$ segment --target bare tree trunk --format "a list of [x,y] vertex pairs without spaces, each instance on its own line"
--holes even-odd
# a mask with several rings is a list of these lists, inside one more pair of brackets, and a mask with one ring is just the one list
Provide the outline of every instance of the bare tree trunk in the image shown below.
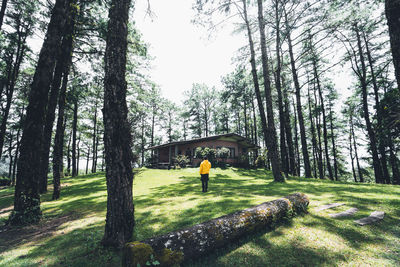
[[258,77],[256,65],[255,56],[254,42],[253,42],[251,30],[247,15],[247,5],[246,0],[242,0],[243,8],[243,13],[242,15],[246,25],[248,38],[250,47],[251,57],[250,64],[251,62],[251,69],[253,80],[255,92],[260,114],[262,129],[264,139],[265,143],[268,138],[267,128],[267,124],[265,114],[263,102],[261,96]]
[[366,78],[367,74],[363,51],[362,49],[361,42],[360,34],[357,24],[354,28],[357,38],[357,45],[358,47],[361,66],[361,71],[360,69],[359,77],[361,85],[362,97],[362,101],[364,117],[366,123],[367,131],[370,142],[370,148],[372,155],[373,161],[373,165],[376,183],[382,183],[384,182],[382,170],[381,165],[378,154],[376,136],[370,120],[369,114],[368,101],[368,96]]
[[88,146],[87,158],[86,165],[86,169],[85,173],[87,176],[89,167],[90,153],[90,146]]
[[72,131],[70,131],[70,133],[67,149],[67,175],[71,175],[71,148],[70,150],[71,145],[72,135]]
[[96,172],[96,160],[95,158],[97,157],[96,152],[96,145],[97,127],[97,98],[96,100],[94,114],[93,125],[94,123],[93,130],[93,136],[92,153],[93,153],[92,158],[92,168],[91,172],[94,173]]
[[329,105],[330,119],[330,128],[332,144],[333,157],[334,163],[334,170],[335,180],[338,181],[338,171],[337,156],[337,152],[335,139],[333,127],[333,115],[331,107],[331,105]]
[[[69,69],[70,64],[66,64],[63,74],[63,80],[58,101],[58,117],[57,121],[56,132],[54,141],[53,158],[53,183],[54,189],[52,199],[54,200],[59,199],[61,187],[60,189],[61,180],[64,176],[63,171],[63,160],[64,142],[64,138],[65,128],[66,122],[64,114],[65,110],[66,94],[67,85],[68,81]],[[69,159],[69,148],[70,144],[68,144],[68,173],[69,171],[70,162]]]
[[77,131],[78,113],[78,99],[75,99],[73,110],[73,114],[72,131],[72,177],[73,177],[77,176],[76,163],[76,151]]
[[[301,142],[305,174],[304,172],[305,177],[312,177],[309,156],[308,152],[306,132],[305,130],[303,114],[302,115],[301,94],[300,85],[298,79],[297,70],[295,65],[295,61],[293,53],[292,41],[290,35],[289,31],[287,36],[289,52],[291,64],[293,79],[296,91],[296,102],[300,131]],[[285,10],[285,14],[286,30],[290,31],[287,14]]]
[[104,125],[105,130],[104,137],[106,159],[107,200],[107,212],[105,229],[105,233],[101,243],[106,246],[122,247],[132,238],[134,223],[134,209],[132,191],[133,178],[132,165],[133,156],[131,148],[132,140],[129,123],[127,117],[128,111],[126,101],[127,84],[125,79],[126,67],[127,37],[130,0],[112,0],[109,12],[109,18],[106,43],[105,64],[104,97],[104,107],[103,111]]
[[41,143],[45,121],[45,113],[47,106],[47,101],[51,83],[52,75],[56,62],[56,57],[61,46],[62,33],[64,28],[66,7],[69,1],[65,0],[57,0],[53,9],[52,14],[46,35],[39,57],[29,96],[29,103],[27,109],[25,124],[21,140],[20,155],[18,162],[17,180],[14,201],[14,210],[10,216],[9,223],[13,225],[28,224],[38,222],[41,217],[39,187],[39,177],[40,173],[37,167],[40,163],[41,147]]
[[[298,141],[298,137],[297,120],[297,115],[295,111],[294,114],[295,122],[294,120],[295,136],[295,144],[296,162],[296,175],[299,176],[300,176],[300,154]],[[296,107],[294,101],[293,102],[293,109],[296,110]]]
[[313,167],[314,177],[317,177],[317,172],[316,174],[317,166],[316,162],[317,146],[316,137],[314,124],[313,115],[311,104],[310,88],[310,84],[308,87],[308,101],[309,113],[309,117],[311,128],[312,145],[313,149]]
[[2,3],[0,11],[0,30],[1,30],[4,18],[5,12],[7,5],[8,0],[2,0]]
[[268,137],[267,142],[268,152],[271,162],[272,170],[275,182],[284,182],[284,178],[281,173],[280,159],[277,146],[277,142],[275,124],[274,119],[272,97],[271,93],[270,76],[268,64],[267,50],[266,46],[265,29],[265,23],[263,15],[263,5],[262,0],[257,0],[258,6],[258,20],[260,33],[260,37],[262,60],[262,64],[264,83],[264,87],[266,99],[267,109],[267,118],[268,122],[267,129]]
[[383,119],[382,116],[382,110],[380,105],[379,96],[379,91],[375,73],[373,66],[373,61],[369,46],[365,32],[363,32],[363,37],[365,45],[367,58],[371,73],[371,78],[373,86],[376,112],[377,118],[377,124],[378,124],[376,128],[378,140],[378,148],[380,156],[381,163],[382,173],[384,177],[383,179],[387,185],[391,183],[387,163],[386,148],[387,139],[392,137],[386,135],[382,124]]
[[352,132],[351,127],[350,125],[349,136],[349,149],[351,162],[352,170],[353,177],[355,182],[357,182],[357,180],[354,164],[353,148],[352,141]]
[[76,0],[70,0],[71,2],[67,9],[67,19],[64,32],[63,33],[63,38],[60,52],[57,56],[57,63],[55,69],[52,83],[48,102],[48,106],[46,114],[46,120],[43,135],[42,145],[43,147],[41,158],[41,165],[39,166],[41,173],[39,189],[41,194],[47,192],[47,188],[49,167],[49,158],[55,115],[56,108],[58,103],[60,88],[62,81],[62,77],[63,73],[70,63],[72,59],[73,37],[75,25],[75,19],[77,11],[75,6],[76,4]]
[[353,121],[353,117],[351,114],[350,119],[351,133],[352,133],[354,149],[356,162],[359,176],[359,180],[362,184],[364,181],[364,180],[362,172],[359,161],[357,146],[357,143],[355,137],[354,126]]
[[391,46],[391,50],[393,58],[393,61],[395,69],[395,74],[399,91],[400,89],[400,22],[399,24],[400,18],[400,0],[385,0],[385,10],[389,32]]

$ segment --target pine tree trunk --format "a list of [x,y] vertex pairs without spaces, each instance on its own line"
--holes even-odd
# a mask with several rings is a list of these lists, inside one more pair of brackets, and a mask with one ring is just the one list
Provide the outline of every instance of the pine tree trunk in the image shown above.
[[290,106],[284,79],[282,75],[282,83],[284,90],[283,89],[284,105],[285,127],[285,133],[288,150],[289,164],[289,173],[296,176],[295,150],[293,142],[292,129],[290,115]]
[[359,161],[358,153],[357,144],[355,137],[354,126],[353,121],[353,117],[351,114],[350,118],[351,136],[352,134],[354,149],[356,162],[359,176],[359,180],[362,184],[364,181],[364,180],[362,172]]
[[353,147],[352,142],[352,134],[351,127],[350,125],[349,136],[349,149],[351,162],[352,170],[353,177],[355,182],[357,183],[357,180],[354,164]]
[[8,150],[9,162],[10,160],[9,165],[8,177],[11,181],[12,177],[10,176],[12,175],[12,171],[13,161],[14,160],[12,155],[13,145],[12,147],[13,136],[12,131],[10,131],[9,136],[9,146]]
[[73,37],[75,25],[75,17],[77,12],[75,8],[76,0],[70,0],[71,2],[67,9],[67,18],[60,52],[58,56],[51,87],[46,115],[46,121],[43,136],[43,149],[41,157],[41,172],[39,189],[41,194],[47,192],[47,188],[49,167],[49,157],[52,138],[53,128],[55,117],[55,113],[58,102],[60,87],[61,86],[63,73],[70,63],[72,58]]
[[[297,69],[296,69],[291,37],[289,32],[288,32],[287,36],[289,52],[291,64],[293,79],[296,91],[296,102],[298,118],[300,130],[300,134],[302,149],[303,159],[304,163],[305,177],[312,177],[309,157],[307,144],[307,140],[304,122],[303,113],[302,115],[301,94],[300,85],[298,80]],[[286,28],[290,32],[290,28],[288,24],[288,20],[286,10],[285,12],[285,16]]]
[[40,173],[37,167],[40,163],[40,157],[42,149],[41,143],[45,121],[45,114],[47,106],[47,101],[51,83],[52,75],[56,61],[56,57],[61,46],[62,33],[65,22],[65,17],[66,5],[70,2],[66,0],[57,0],[53,9],[52,14],[44,42],[39,57],[29,96],[29,100],[23,132],[21,140],[20,155],[17,166],[18,170],[14,201],[14,210],[10,217],[9,223],[15,225],[38,222],[41,217],[39,187],[39,178]]
[[316,79],[318,92],[319,95],[323,121],[323,130],[324,146],[326,163],[330,180],[334,180],[334,178],[330,161],[330,158],[328,148],[328,139],[327,126],[326,113],[325,109],[323,96],[320,82],[319,75],[317,68],[317,64],[314,58],[313,63],[314,75]]
[[[19,28],[18,33],[19,31],[18,37],[17,48],[15,61],[12,67],[8,68],[9,72],[7,76],[8,76],[8,80],[6,83],[6,105],[3,112],[2,117],[2,121],[0,127],[0,159],[3,152],[4,140],[6,134],[7,124],[9,114],[13,98],[14,91],[18,76],[21,64],[24,58],[26,47],[26,43],[27,33],[22,33]],[[10,63],[12,65],[12,59]],[[17,27],[20,28],[20,26]]]
[[[321,132],[320,115],[315,114],[316,118],[316,127],[318,140],[317,138],[317,158],[318,164],[319,178],[322,179],[324,178],[324,174],[325,174],[323,166],[323,161],[322,157],[323,157],[321,137]],[[314,92],[315,109],[317,109],[318,99],[317,101],[316,90],[315,86],[314,84],[313,94]]]
[[[67,147],[67,174],[68,176],[71,175],[71,145],[72,135],[72,131],[70,131],[69,139]],[[66,124],[66,117],[64,123]],[[65,124],[64,128],[66,126]]]
[[375,132],[372,126],[369,115],[368,99],[367,84],[366,80],[367,72],[361,43],[360,32],[356,24],[354,29],[356,33],[357,39],[357,43],[359,54],[361,66],[361,72],[359,76],[360,81],[361,85],[362,98],[362,102],[364,117],[366,123],[367,131],[370,142],[370,148],[372,155],[373,161],[373,165],[376,183],[383,183],[384,179],[380,160],[378,154],[377,148],[377,144]]
[[105,61],[104,102],[103,114],[105,131],[104,136],[106,162],[107,198],[107,210],[105,232],[102,242],[104,246],[123,247],[132,237],[134,222],[134,207],[132,197],[132,189],[133,179],[132,164],[133,156],[131,148],[132,140],[130,126],[127,117],[128,111],[126,101],[127,84],[125,79],[126,67],[127,37],[130,0],[112,0],[111,6],[109,12],[109,17],[106,46]]
[[[294,120],[295,136],[295,144],[296,162],[296,175],[299,176],[300,176],[300,153],[298,139],[297,119],[297,114],[295,111],[294,114],[295,122]],[[293,109],[296,110],[296,107],[294,101],[293,102]]]
[[4,17],[7,5],[8,0],[2,0],[2,3],[0,11],[0,30],[1,30],[4,19]]
[[317,172],[316,174],[317,166],[316,162],[317,154],[317,148],[316,135],[315,130],[313,117],[311,103],[310,89],[308,85],[308,99],[309,117],[311,129],[312,144],[313,150],[312,148],[313,154],[313,167],[314,177],[317,177]]
[[[253,115],[253,119],[254,135],[254,142],[257,146],[258,145],[257,134],[257,127],[256,112],[254,103],[253,99],[251,100]],[[255,157],[257,158],[258,156],[258,150],[257,148]]]
[[275,86],[277,90],[278,98],[279,117],[280,125],[280,153],[282,165],[282,169],[286,176],[289,172],[289,158],[286,145],[287,142],[285,133],[286,119],[285,117],[282,96],[281,73],[281,58],[280,51],[281,47],[280,32],[280,27],[279,4],[279,0],[274,0],[275,10],[275,15],[276,37],[276,54],[277,62],[276,73]]
[[69,69],[70,64],[66,64],[63,73],[63,80],[58,101],[58,117],[57,121],[56,132],[54,141],[53,158],[53,183],[54,189],[52,199],[55,200],[59,199],[60,195],[60,189],[61,179],[64,175],[63,174],[63,156],[64,146],[65,120],[64,114],[65,112],[66,92],[67,86],[68,81]]
[[93,129],[93,135],[92,152],[92,168],[91,172],[94,173],[96,172],[95,162],[96,152],[96,143],[97,125],[97,101],[96,99],[95,107],[93,123],[94,124]]
[[331,107],[331,103],[329,106],[329,110],[330,114],[329,113],[330,121],[330,128],[332,144],[333,157],[334,163],[334,170],[335,180],[338,181],[338,171],[337,156],[337,152],[335,139],[333,127],[333,115]]
[[72,131],[72,174],[71,173],[72,177],[73,177],[77,176],[76,163],[76,148],[77,134],[77,130],[78,112],[78,101],[79,100],[75,99],[73,110],[73,114]]
[[90,147],[88,147],[87,158],[86,165],[86,169],[85,173],[87,176],[89,167],[90,153]]
[[395,69],[395,74],[399,91],[400,89],[400,0],[385,0],[385,10],[389,32],[391,46],[391,50],[393,58],[393,61]]
[[[11,185],[14,186],[15,184],[16,172],[16,168],[19,155],[20,139],[20,135],[21,127],[19,127],[17,132],[16,141],[16,147],[14,159],[12,171]],[[22,114],[21,117],[23,116]]]
[[263,15],[263,5],[262,0],[257,0],[258,6],[258,20],[260,33],[260,37],[262,60],[262,64],[264,83],[264,87],[266,100],[267,116],[268,123],[267,128],[267,140],[268,154],[271,161],[272,170],[275,183],[276,182],[284,182],[284,178],[281,173],[280,158],[278,153],[276,133],[274,118],[272,97],[271,93],[270,74],[268,64],[267,50],[266,46],[265,29],[265,23]]
[[254,44],[251,31],[250,26],[247,15],[247,5],[246,0],[242,0],[243,8],[243,18],[245,22],[247,30],[247,36],[249,41],[251,56],[251,61],[250,59],[251,66],[251,70],[254,86],[256,97],[260,115],[263,135],[265,141],[268,139],[267,126],[263,102],[262,101],[260,90],[258,77],[255,58],[255,53]]
[[386,135],[382,124],[383,119],[382,116],[382,111],[379,99],[379,91],[375,73],[373,66],[373,61],[368,42],[365,34],[363,31],[363,37],[366,49],[366,53],[371,74],[370,73],[373,86],[376,112],[377,118],[377,125],[376,130],[378,134],[377,134],[379,154],[381,155],[381,162],[382,172],[384,176],[384,180],[386,184],[390,184],[390,177],[387,164],[386,150],[385,145],[388,141],[387,138],[390,138],[390,136]]

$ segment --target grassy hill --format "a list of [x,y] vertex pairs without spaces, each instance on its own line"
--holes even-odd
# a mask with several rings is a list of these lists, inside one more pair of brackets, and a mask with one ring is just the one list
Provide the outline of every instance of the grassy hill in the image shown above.
[[[139,240],[195,224],[296,192],[306,193],[311,200],[308,214],[279,225],[273,231],[258,233],[241,240],[202,259],[188,264],[192,266],[320,266],[326,265],[355,266],[400,266],[400,186],[344,183],[313,179],[291,178],[284,184],[274,183],[270,173],[264,170],[222,169],[212,169],[209,185],[209,192],[202,193],[197,169],[167,170],[136,170],[134,185],[134,197],[136,224],[134,239]],[[98,244],[103,234],[106,209],[106,185],[104,173],[75,177],[62,180],[62,198],[57,201],[51,201],[51,192],[42,196],[42,208],[44,218],[40,224],[17,229],[4,227],[4,222],[12,209],[13,197],[13,188],[0,189],[0,266],[119,266],[121,258],[119,252],[104,249]],[[361,227],[354,224],[353,220],[369,215],[373,210],[381,210],[386,212],[385,220],[376,224]],[[351,207],[359,208],[359,212],[351,218],[333,219],[327,215],[332,212],[343,211]],[[314,207],[334,202],[339,202],[347,204],[335,209],[317,212]]]

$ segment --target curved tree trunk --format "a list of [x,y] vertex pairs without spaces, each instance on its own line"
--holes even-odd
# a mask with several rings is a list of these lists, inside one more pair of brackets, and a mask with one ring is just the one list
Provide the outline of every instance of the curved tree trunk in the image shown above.
[[131,148],[132,140],[130,126],[127,117],[128,111],[126,101],[127,84],[125,79],[128,25],[130,0],[113,0],[109,12],[109,18],[106,43],[105,64],[104,97],[104,104],[103,115],[105,132],[104,133],[107,191],[108,195],[107,200],[107,210],[105,230],[104,236],[101,243],[106,246],[121,247],[132,238],[134,223],[134,207],[132,197],[132,189],[133,179],[132,164],[133,156]]

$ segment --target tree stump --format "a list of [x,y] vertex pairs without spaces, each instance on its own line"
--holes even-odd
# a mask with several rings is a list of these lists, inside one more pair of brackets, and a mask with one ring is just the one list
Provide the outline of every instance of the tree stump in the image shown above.
[[274,200],[240,211],[183,229],[172,232],[138,242],[127,243],[124,250],[123,266],[137,266],[137,263],[146,262],[151,259],[142,259],[143,253],[136,253],[135,248],[140,247],[138,244],[144,244],[150,250],[156,260],[160,262],[162,266],[169,266],[178,265],[185,260],[198,258],[228,244],[232,241],[237,239],[243,236],[272,226],[286,218],[290,218],[298,213],[306,211],[309,203],[309,198],[304,194],[300,193],[296,193],[283,198]]

